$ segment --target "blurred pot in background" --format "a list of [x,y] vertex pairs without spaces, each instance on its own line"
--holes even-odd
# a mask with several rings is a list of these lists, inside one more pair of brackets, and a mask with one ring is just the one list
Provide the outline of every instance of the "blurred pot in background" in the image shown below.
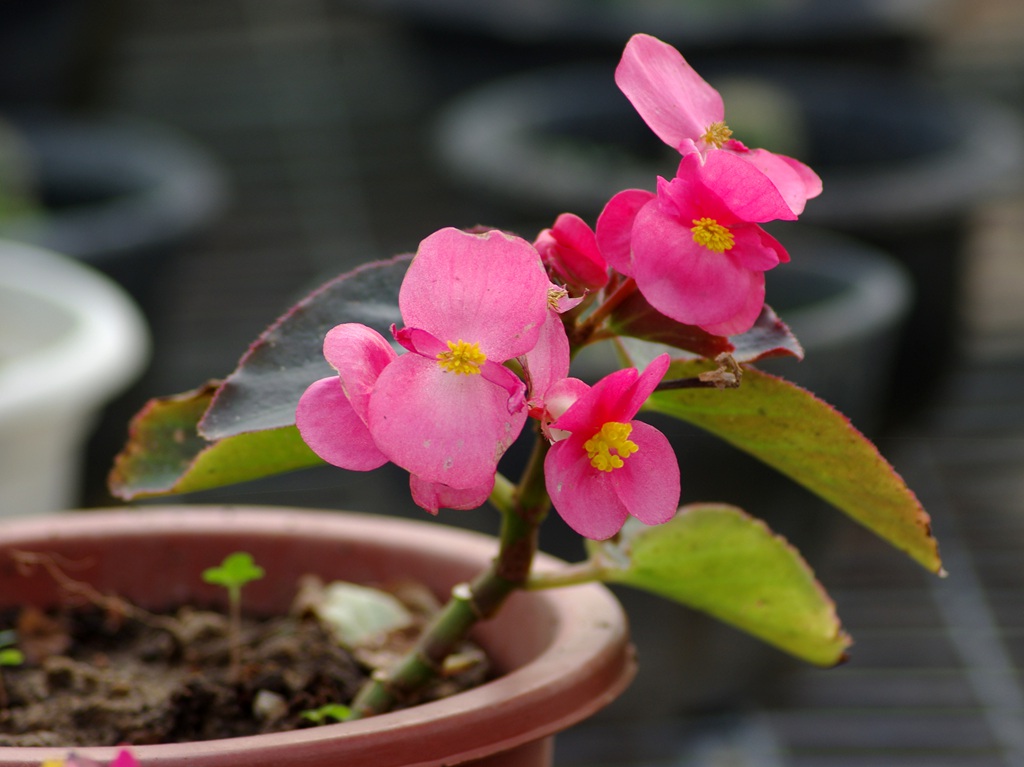
[[127,388],[141,375],[150,354],[146,320],[125,291],[98,271],[75,260],[25,244],[0,240],[0,463],[0,516],[34,514],[69,508],[78,499],[86,440],[104,406]]
[[8,113],[0,142],[6,141],[6,147],[0,147],[0,156],[17,169],[18,191],[26,202],[0,219],[0,236],[49,248],[92,265],[119,281],[147,310],[156,299],[168,262],[190,241],[211,225],[224,206],[227,185],[219,163],[205,150],[172,129],[124,116],[71,117],[48,112]]
[[[138,119],[114,115],[72,117],[47,110],[10,113],[0,121],[0,237],[55,251],[100,271],[119,283],[141,308],[159,347],[162,331],[159,320],[168,278],[180,253],[215,222],[226,201],[226,179],[218,161],[189,138],[169,128]],[[97,501],[107,502],[103,486],[106,470],[123,439],[127,418],[151,395],[142,382],[109,404],[90,441],[85,495],[98,495]],[[90,501],[76,497],[74,505],[86,505]]]

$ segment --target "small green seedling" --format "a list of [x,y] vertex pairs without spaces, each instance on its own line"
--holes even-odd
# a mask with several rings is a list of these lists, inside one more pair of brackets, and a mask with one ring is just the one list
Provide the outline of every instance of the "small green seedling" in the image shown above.
[[[20,650],[12,646],[16,640],[16,635],[14,631],[9,630],[0,632],[0,667],[21,665],[24,661],[24,655]],[[1,674],[0,677],[0,708],[6,708],[8,703],[8,698],[6,688]]]
[[229,628],[231,673],[235,678],[239,674],[241,650],[241,590],[243,586],[252,581],[261,579],[264,575],[264,569],[254,563],[252,555],[246,552],[236,552],[227,556],[219,566],[206,569],[202,574],[203,580],[208,583],[225,587],[229,596]]
[[350,708],[342,704],[330,703],[311,710],[303,711],[302,717],[318,725],[330,723],[331,721],[340,722],[348,721],[352,713]]

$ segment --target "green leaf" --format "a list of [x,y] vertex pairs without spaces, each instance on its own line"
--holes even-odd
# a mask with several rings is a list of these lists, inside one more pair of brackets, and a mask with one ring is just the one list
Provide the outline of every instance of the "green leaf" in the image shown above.
[[16,666],[24,663],[24,654],[17,648],[6,648],[0,649],[0,666]]
[[235,371],[224,382],[212,382],[194,391],[150,401],[132,421],[127,445],[117,458],[109,482],[112,494],[124,500],[209,489],[321,464],[320,460],[302,441],[294,425],[295,408],[302,393],[314,381],[334,373],[322,356],[323,339],[329,329],[343,322],[361,322],[383,333],[401,319],[396,298],[411,256],[405,255],[365,265],[331,280],[297,304],[263,333],[244,355]]
[[326,333],[337,324],[356,322],[364,324],[388,336],[391,324],[402,322],[398,306],[398,292],[412,256],[404,255],[387,260],[363,265],[326,283],[289,310],[256,340],[218,390],[209,410],[200,421],[199,432],[209,440],[217,440],[243,433],[277,428],[294,424],[296,406],[301,395],[312,382],[334,373],[323,357],[323,343]]
[[244,552],[236,552],[226,556],[221,565],[205,569],[201,575],[204,582],[229,588],[239,588],[252,581],[262,579],[265,573],[264,568],[256,565],[251,554]]
[[624,584],[660,595],[709,614],[798,657],[821,666],[831,666],[843,661],[850,639],[842,629],[833,604],[799,553],[782,538],[775,535],[762,523],[734,507],[723,505],[696,505],[683,507],[667,524],[649,527],[630,520],[615,543],[587,542],[592,554],[607,566],[601,569],[602,580]]
[[[873,445],[842,414],[797,385],[746,366],[739,389],[682,389],[654,393],[645,407],[687,421],[712,433],[770,465],[835,506],[933,572],[942,572],[937,544],[931,534],[930,519],[913,492]],[[706,363],[673,364],[666,378],[686,378],[710,368]]]
[[342,704],[332,703],[328,703],[317,708],[302,712],[302,717],[316,724],[324,724],[332,721],[343,722],[349,719],[352,713],[350,708]]
[[131,421],[127,445],[116,458],[109,482],[111,494],[125,500],[209,489],[321,464],[321,460],[305,445],[294,426],[238,435],[215,442],[208,441],[197,434],[197,424],[211,402],[217,384],[211,383],[197,390],[179,395],[151,400]]

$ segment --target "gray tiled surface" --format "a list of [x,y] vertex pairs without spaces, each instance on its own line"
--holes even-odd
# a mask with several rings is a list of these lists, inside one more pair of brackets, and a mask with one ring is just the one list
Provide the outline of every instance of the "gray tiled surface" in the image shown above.
[[[969,294],[971,354],[960,361],[933,409],[882,437],[881,446],[931,509],[951,576],[942,581],[928,577],[852,525],[841,522],[820,572],[856,642],[850,664],[828,672],[799,669],[742,714],[690,717],[604,718],[598,726],[580,728],[562,737],[558,761],[564,765],[664,765],[790,767],[1001,767],[1024,765],[1024,703],[1019,682],[1024,656],[1024,250],[1024,201],[1012,197],[979,211]],[[221,157],[232,181],[233,203],[224,218],[203,240],[183,252],[164,288],[151,393],[181,390],[228,371],[240,351],[268,320],[321,274],[337,272],[368,258],[412,248],[421,236],[441,226],[489,222],[513,228],[521,222],[445,186],[432,166],[425,130],[445,90],[427,77],[415,44],[401,28],[315,0],[184,0],[172,3],[139,0],[126,5],[123,32],[103,99],[112,106],[163,120],[191,132]],[[990,85],[996,94],[1024,101],[1024,24],[1013,0],[961,3],[933,63],[952,80]],[[334,474],[311,473],[304,488],[247,489],[245,500],[345,505],[348,497]]]

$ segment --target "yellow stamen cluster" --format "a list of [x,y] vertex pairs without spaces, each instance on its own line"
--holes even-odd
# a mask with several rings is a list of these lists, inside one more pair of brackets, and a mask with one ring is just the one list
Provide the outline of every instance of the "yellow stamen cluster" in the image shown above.
[[[609,422],[604,424],[598,433],[583,445],[586,450],[592,466],[601,471],[610,472],[625,465],[623,459],[636,452],[640,448],[633,442],[628,439],[633,427],[629,423]],[[616,451],[617,455],[612,453],[612,449]]]
[[437,358],[442,368],[448,372],[453,372],[460,375],[479,374],[481,365],[486,361],[486,355],[480,350],[478,342],[468,343],[460,339],[455,342],[447,341],[448,351],[438,353]]
[[721,253],[731,249],[734,245],[734,236],[727,228],[719,224],[712,218],[705,217],[692,220],[694,225],[691,229],[694,242],[714,252]]
[[568,296],[568,292],[565,288],[557,287],[550,287],[547,293],[547,301],[548,307],[551,311],[556,312],[558,311],[558,305],[560,301]]
[[704,142],[718,149],[722,148],[725,143],[733,134],[724,121],[719,121],[709,125],[706,131],[701,137]]

